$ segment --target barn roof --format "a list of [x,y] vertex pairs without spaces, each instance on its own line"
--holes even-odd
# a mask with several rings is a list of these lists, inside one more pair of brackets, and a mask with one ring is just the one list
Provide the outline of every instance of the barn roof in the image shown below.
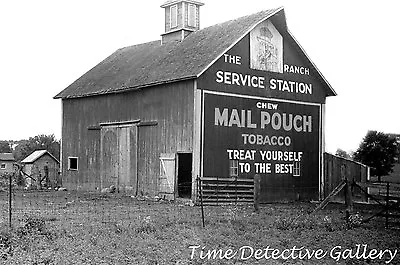
[[47,154],[51,157],[58,162],[59,162],[53,155],[46,150],[36,150],[23,160],[22,159],[21,163],[27,163],[25,164],[33,163],[38,159],[46,154]]
[[12,153],[0,153],[0,161],[15,161],[14,157]]
[[[161,45],[160,40],[122,48],[115,52],[86,73],[53,98],[72,98],[122,92],[154,85],[197,78],[228,50],[261,22],[282,11],[283,24],[286,28],[283,7],[267,10],[212,26],[193,32],[181,42],[172,42]],[[321,79],[328,85],[327,95],[337,95],[320,73]]]

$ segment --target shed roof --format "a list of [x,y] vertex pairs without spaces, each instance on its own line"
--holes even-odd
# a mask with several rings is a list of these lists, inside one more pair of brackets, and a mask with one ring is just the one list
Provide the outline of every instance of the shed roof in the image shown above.
[[14,157],[12,153],[0,153],[0,161],[15,161]]
[[[212,26],[193,32],[181,42],[172,42],[161,45],[160,40],[145,43],[119,49],[86,73],[53,98],[74,98],[113,93],[123,92],[149,86],[183,80],[193,79],[198,77],[229,49],[261,22],[282,11],[283,24],[286,26],[283,7],[267,10]],[[321,74],[322,81],[328,85],[327,95],[337,95]]]
[[23,160],[22,159],[21,163],[27,163],[25,164],[33,163],[38,159],[44,155],[46,154],[50,155],[53,159],[59,163],[59,161],[50,153],[46,150],[36,150]]

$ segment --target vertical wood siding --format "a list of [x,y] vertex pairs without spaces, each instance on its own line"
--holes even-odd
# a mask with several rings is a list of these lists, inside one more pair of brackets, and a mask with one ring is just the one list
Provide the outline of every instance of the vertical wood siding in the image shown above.
[[[338,184],[342,181],[342,177],[346,177],[351,180],[358,182],[366,183],[368,176],[368,168],[366,165],[327,153],[324,153],[324,198],[329,195],[329,193],[335,189]],[[353,191],[356,198],[360,200],[366,200],[365,196],[363,196],[359,189],[354,189]],[[344,191],[342,191],[334,198],[340,201],[344,201]],[[343,172],[341,171],[343,166]]]
[[[62,134],[63,148],[62,152],[63,170],[62,174],[64,185],[71,189],[94,190],[100,187],[100,130],[93,129],[101,123],[138,120],[142,122],[149,121],[156,121],[157,125],[147,126],[138,126],[138,157],[137,162],[138,172],[137,181],[139,185],[139,192],[155,195],[158,191],[159,159],[160,153],[174,153],[178,151],[192,152],[193,122],[193,80],[156,86],[130,92],[89,97],[63,100],[63,125]],[[79,156],[79,171],[68,171],[68,156]]]

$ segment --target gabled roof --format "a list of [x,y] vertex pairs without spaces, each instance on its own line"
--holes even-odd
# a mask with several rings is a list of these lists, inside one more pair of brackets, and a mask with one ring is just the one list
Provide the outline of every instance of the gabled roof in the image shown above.
[[0,153],[0,161],[15,161],[14,157],[12,153]]
[[23,160],[22,159],[21,163],[33,163],[38,159],[44,155],[47,154],[53,158],[53,159],[59,163],[59,161],[50,153],[46,150],[37,150],[32,153],[27,157]]
[[[279,12],[283,12],[283,19],[285,21],[283,7],[275,9],[267,10],[202,29],[192,33],[181,42],[174,42],[161,45],[159,40],[142,44],[121,48],[86,73],[53,98],[73,98],[123,92],[154,85],[197,78],[228,50],[252,30],[255,26]],[[337,95],[322,76],[322,78],[330,89],[326,94],[330,95]],[[282,22],[286,28],[286,21]]]

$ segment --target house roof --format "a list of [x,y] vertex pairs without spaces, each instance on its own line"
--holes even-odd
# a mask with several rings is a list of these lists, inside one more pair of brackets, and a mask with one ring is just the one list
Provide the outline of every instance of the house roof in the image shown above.
[[47,154],[52,157],[52,158],[58,162],[59,162],[53,155],[46,150],[37,150],[32,153],[27,157],[23,160],[22,159],[21,163],[33,163],[38,159],[44,155]]
[[14,157],[12,153],[0,153],[0,161],[15,161]]
[[[53,98],[74,98],[113,93],[118,93],[154,85],[197,78],[228,50],[261,22],[282,11],[284,21],[284,9],[280,8],[267,10],[212,26],[194,32],[180,42],[172,42],[161,45],[160,40],[127,47],[119,49],[86,73],[58,94]],[[337,95],[322,76],[321,77],[329,88],[328,95]],[[286,21],[282,23],[286,26]]]

